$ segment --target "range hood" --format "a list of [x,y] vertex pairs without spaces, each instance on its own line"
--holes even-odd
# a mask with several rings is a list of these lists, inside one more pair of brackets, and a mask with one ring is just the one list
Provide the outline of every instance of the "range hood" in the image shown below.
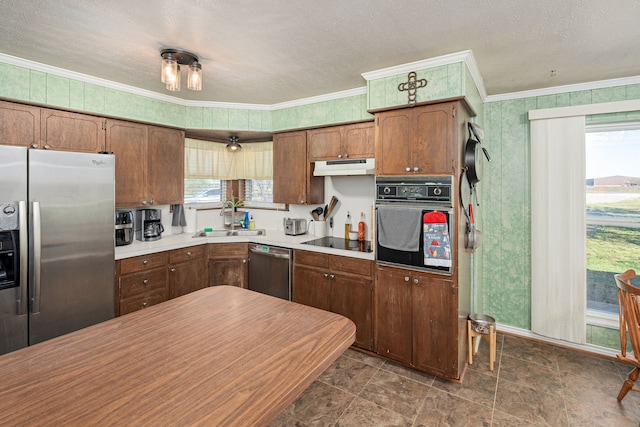
[[361,175],[374,175],[375,161],[372,157],[365,159],[354,159],[340,160],[316,161],[315,164],[314,176],[338,176]]

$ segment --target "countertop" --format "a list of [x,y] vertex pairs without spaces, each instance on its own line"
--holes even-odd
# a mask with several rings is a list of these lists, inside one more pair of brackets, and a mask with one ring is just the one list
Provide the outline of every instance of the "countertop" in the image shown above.
[[266,235],[260,236],[203,237],[192,238],[193,233],[185,234],[172,234],[164,233],[161,239],[153,242],[142,242],[134,240],[130,245],[115,247],[115,256],[116,260],[153,253],[203,244],[214,243],[245,242],[257,243],[310,251],[370,260],[374,260],[374,253],[339,249],[301,244],[305,242],[318,238],[310,234],[291,236],[285,235],[283,230],[266,230]]
[[285,408],[354,342],[356,327],[350,320],[340,315],[231,286],[216,286],[203,289],[169,301],[1,356],[0,367],[2,398],[0,402],[0,425],[59,426],[71,425],[138,426],[265,426]]

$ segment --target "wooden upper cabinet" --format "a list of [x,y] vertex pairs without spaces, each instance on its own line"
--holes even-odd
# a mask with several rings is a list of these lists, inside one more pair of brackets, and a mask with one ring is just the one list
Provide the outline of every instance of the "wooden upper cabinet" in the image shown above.
[[107,150],[113,152],[116,158],[116,207],[144,206],[183,203],[184,167],[184,131],[129,122],[114,120],[107,120],[106,142]]
[[113,152],[115,156],[115,193],[116,207],[140,206],[146,200],[147,162],[147,152],[148,126],[136,123],[114,120],[107,120],[106,141],[107,150]]
[[40,148],[65,151],[84,152],[96,153],[105,150],[105,119],[98,117],[55,110],[41,109],[41,137],[42,143]]
[[275,203],[302,204],[316,204],[324,202],[324,177],[313,177],[313,164],[307,159],[307,136],[305,131],[275,134],[273,140],[273,199]]
[[329,160],[335,160],[353,158],[372,158],[375,154],[375,150],[374,127],[373,122],[366,122],[349,125],[335,126],[307,131],[308,147],[308,156],[310,161]]
[[152,204],[182,204],[184,199],[184,131],[174,129],[149,126],[148,163],[148,179],[147,183],[148,193]]
[[464,107],[461,111],[460,101],[449,102],[383,112],[376,114],[375,126],[376,154],[376,175],[406,175],[410,174],[425,175],[454,174],[459,164],[457,155],[462,146],[461,135],[459,131],[462,121],[466,122],[469,117]]
[[0,101],[0,144],[7,145],[24,146],[33,148],[37,148],[40,144],[40,108],[32,106]]

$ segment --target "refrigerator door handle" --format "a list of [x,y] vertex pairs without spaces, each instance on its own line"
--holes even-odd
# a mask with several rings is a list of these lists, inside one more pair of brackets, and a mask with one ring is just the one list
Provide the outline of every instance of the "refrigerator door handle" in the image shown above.
[[40,306],[40,295],[41,273],[41,221],[40,202],[33,202],[33,267],[34,265],[33,274],[33,285],[34,287],[31,310],[32,314],[38,314]]
[[28,285],[28,231],[28,219],[26,205],[26,201],[18,201],[19,234],[19,240],[20,244],[19,249],[19,289],[18,310],[18,315],[26,315],[28,303],[27,297]]

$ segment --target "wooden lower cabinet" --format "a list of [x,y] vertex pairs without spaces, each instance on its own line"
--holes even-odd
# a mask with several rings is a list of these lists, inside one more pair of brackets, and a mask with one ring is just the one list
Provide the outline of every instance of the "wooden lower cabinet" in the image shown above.
[[123,259],[116,262],[116,278],[115,282],[116,308],[116,316],[130,313],[203,288],[207,286],[207,265],[206,261],[207,245],[202,245],[189,247]]
[[464,328],[460,328],[458,317],[458,296],[457,287],[452,279],[431,274],[387,267],[378,266],[376,270],[376,300],[377,326],[376,333],[377,353],[383,356],[413,367],[417,369],[451,379],[459,379],[463,368],[462,364],[464,348],[460,341],[464,341]]
[[175,298],[198,290],[207,287],[207,265],[206,261],[207,245],[200,245],[179,249],[173,250],[169,252],[169,263],[168,267],[169,275],[169,298]]
[[122,315],[148,307],[167,300],[169,295],[167,268],[168,252],[157,253],[120,260],[116,262],[116,315]]
[[353,321],[356,326],[356,339],[354,345],[369,350],[373,350],[373,261],[314,252],[297,250],[294,253],[293,282],[293,301],[343,315]]
[[237,286],[243,288],[248,288],[248,261],[249,257],[248,248],[248,243],[217,243],[215,244],[209,244],[208,260],[209,266],[209,286],[226,285]]

